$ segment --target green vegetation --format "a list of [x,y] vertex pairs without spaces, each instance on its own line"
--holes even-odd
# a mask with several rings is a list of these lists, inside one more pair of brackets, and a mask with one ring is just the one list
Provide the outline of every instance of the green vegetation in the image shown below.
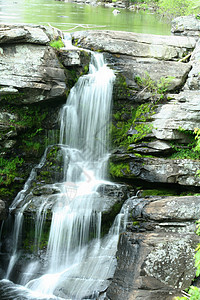
[[[125,108],[120,111],[114,114],[114,125],[112,125],[111,135],[112,135],[114,145],[120,146],[127,147],[131,144],[139,141],[146,137],[152,130],[152,125],[147,122],[151,120],[151,117],[154,112],[156,103],[164,98],[168,88],[171,82],[174,77],[160,78],[158,81],[154,81],[146,71],[144,78],[138,76],[134,79],[140,88],[142,88],[142,91],[147,91],[152,93],[152,102],[148,103],[142,104],[135,109],[131,108],[131,112],[127,112]],[[126,83],[122,77],[118,77],[118,84],[120,87],[118,93],[121,91],[121,93],[126,93],[127,87]],[[129,114],[130,116],[128,120],[124,120],[122,116]],[[135,133],[133,134],[129,133],[129,130]]]
[[147,72],[145,72],[145,76],[141,78],[142,77],[136,76],[135,79],[136,83],[141,87],[143,88],[143,91],[146,91],[145,90],[152,93],[152,96],[159,95],[159,100],[163,99],[166,93],[171,82],[175,77],[171,76],[165,77],[161,77],[158,81],[154,81]]
[[199,12],[199,0],[159,0],[158,5],[160,9],[160,12],[178,16],[194,14]]
[[141,8],[145,8],[146,9],[151,6],[156,7],[158,12],[162,14],[168,15],[172,17],[173,16],[178,16],[194,14],[198,14],[199,12],[199,7],[200,5],[199,0],[132,0],[131,2],[134,4],[139,4]]
[[[148,118],[152,108],[150,104],[146,103],[148,104],[144,104],[140,105],[137,109],[133,109],[131,113],[131,118],[126,122],[122,121],[120,117],[124,114],[124,110],[120,111],[122,112],[117,112],[114,116],[115,120],[120,120],[115,124],[117,125],[112,125],[112,136],[114,144],[117,145],[128,147],[131,143],[134,143],[144,138],[147,134],[151,132],[152,128],[151,124],[144,123],[146,122]],[[127,134],[130,129],[134,130],[135,134],[131,135]]]
[[126,174],[128,175],[130,174],[130,170],[129,165],[128,163],[119,163],[121,164],[117,163],[115,164],[112,162],[110,162],[109,167],[109,173],[110,173],[112,177],[122,177],[126,175]]
[[7,159],[0,157],[0,185],[4,185],[6,186],[10,184],[11,184],[16,176],[18,176],[17,169],[17,167],[22,165],[24,161],[23,160],[22,158],[17,157],[12,160]]
[[181,128],[179,128],[179,132],[182,132],[186,137],[188,141],[188,143],[187,144],[183,143],[173,143],[172,146],[175,152],[169,157],[172,159],[186,159],[199,160],[200,158],[200,142],[199,137],[200,133],[200,129],[197,128],[193,131],[189,130],[185,130]]
[[63,47],[64,47],[64,44],[60,37],[56,40],[51,41],[49,45],[54,48],[58,50]]

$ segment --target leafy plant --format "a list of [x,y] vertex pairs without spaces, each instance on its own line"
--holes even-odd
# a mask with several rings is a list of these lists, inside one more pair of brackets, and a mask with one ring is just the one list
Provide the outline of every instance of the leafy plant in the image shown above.
[[50,46],[58,50],[63,47],[64,47],[64,44],[60,37],[56,40],[54,40],[50,42]]
[[176,297],[175,300],[189,300],[187,299],[194,300],[199,300],[200,298],[200,289],[198,287],[192,286],[188,289],[188,291],[183,293],[186,295],[183,297]]
[[135,78],[136,82],[139,86],[143,88],[143,91],[146,90],[149,92],[153,93],[153,95],[159,94],[160,96],[159,100],[164,98],[165,93],[166,93],[169,86],[171,82],[175,77],[171,76],[165,77],[161,77],[158,81],[154,81],[150,76],[148,72],[145,72],[145,76],[141,78],[142,77],[136,76]]
[[198,4],[198,0],[160,0],[159,3],[160,11],[166,13],[166,12],[170,14],[170,15],[174,15],[178,16],[185,15],[194,14],[195,10],[198,14],[198,8],[194,7]]

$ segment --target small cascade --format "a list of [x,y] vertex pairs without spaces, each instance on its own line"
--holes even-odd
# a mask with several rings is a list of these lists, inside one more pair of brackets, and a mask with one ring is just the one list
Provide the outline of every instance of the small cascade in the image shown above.
[[[112,90],[115,77],[113,72],[104,62],[102,54],[92,54],[89,74],[81,77],[71,91],[66,103],[60,112],[60,139],[59,146],[62,150],[63,168],[63,182],[56,182],[49,187],[57,193],[38,197],[40,204],[35,216],[35,234],[34,251],[38,254],[41,239],[47,214],[51,210],[52,216],[46,253],[42,260],[36,256],[24,267],[23,275],[20,282],[20,286],[9,284],[8,280],[0,281],[0,288],[4,283],[8,292],[7,299],[18,299],[17,295],[24,290],[23,299],[97,299],[99,292],[105,291],[114,272],[116,262],[115,255],[120,228],[126,219],[127,210],[123,209],[116,219],[108,234],[101,238],[101,229],[102,213],[99,208],[101,200],[97,190],[101,184],[113,184],[106,181],[107,165],[109,154],[109,127],[112,102]],[[15,230],[13,236],[13,250],[5,279],[9,279],[20,254],[18,247],[22,229],[24,211],[31,207],[32,201],[31,183],[37,174],[37,170],[44,165],[47,153],[46,151],[40,163],[32,172],[22,191],[18,194],[11,207],[11,211],[16,211],[15,224]]]

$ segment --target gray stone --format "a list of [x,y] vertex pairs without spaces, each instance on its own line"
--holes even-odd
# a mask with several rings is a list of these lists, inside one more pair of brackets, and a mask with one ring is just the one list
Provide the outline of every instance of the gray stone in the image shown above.
[[19,93],[18,92],[18,90],[17,89],[12,87],[13,86],[9,86],[9,87],[0,88],[0,98],[1,100],[1,96],[4,95],[11,95]]
[[171,146],[169,142],[167,142],[159,140],[155,140],[155,141],[137,144],[131,144],[129,145],[129,149],[132,149],[138,153],[159,154],[157,153],[161,154],[161,153],[163,154],[167,152],[171,149]]
[[55,28],[48,26],[37,25],[27,24],[0,24],[0,44],[15,43],[13,44],[20,43],[34,43],[44,45],[48,44],[50,41],[55,39],[62,35],[61,31]]
[[[132,154],[116,154],[110,159],[117,165],[122,164],[121,172],[122,172],[124,178],[139,178],[146,181],[151,182],[170,183],[187,186],[200,186],[200,177],[196,176],[198,171],[200,168],[200,162],[198,161],[186,159],[168,159],[156,157],[139,157]],[[123,172],[123,164],[127,164],[126,172]]]
[[78,41],[78,45],[79,45],[85,48],[99,50],[115,54],[124,54],[124,48],[126,54],[137,57],[150,58],[155,58],[165,60],[169,60],[176,59],[179,57],[181,58],[186,50],[192,50],[195,46],[196,42],[194,38],[180,37],[172,37],[146,34],[141,34],[129,32],[111,31],[89,31],[85,32],[81,32],[75,32],[73,35],[74,40]]
[[129,220],[139,221],[137,227],[130,222],[127,232],[121,235],[117,253],[118,263],[113,280],[107,291],[107,298],[113,300],[135,300],[144,299],[153,300],[158,299],[160,300],[165,299],[172,300],[176,296],[180,295],[180,290],[184,289],[190,285],[195,275],[194,260],[195,247],[198,242],[198,238],[194,232],[195,226],[195,220],[199,219],[199,215],[200,197],[173,197],[137,199],[135,197],[128,200],[133,202],[132,211],[133,216]]
[[[3,54],[0,58],[0,73],[1,71],[0,85],[4,87],[11,86],[15,89],[21,89],[19,94],[15,94],[13,98],[13,102],[24,103],[32,103],[56,98],[65,96],[66,87],[64,70],[60,66],[59,62],[54,50],[50,47],[31,44],[21,44],[17,45],[3,45],[2,48],[4,49]],[[12,101],[12,96],[10,100]]]
[[180,35],[189,36],[193,36],[198,38],[200,33],[200,20],[194,17],[196,16],[192,15],[190,16],[184,16],[178,17],[173,20],[172,21],[172,28],[171,30],[174,35]]
[[[200,38],[199,41],[198,41],[194,51],[193,52],[191,56],[191,61],[192,68],[188,75],[188,78],[184,87],[185,90],[200,90],[200,71],[199,73],[200,67]],[[200,24],[200,21],[199,22]]]
[[[118,58],[112,57],[106,57],[108,62],[115,71],[120,73],[125,77],[127,85],[130,89],[140,90],[142,88],[138,86],[136,78],[138,77],[142,78],[146,78],[148,83],[148,78],[149,76],[154,83],[158,82],[162,78],[169,78],[170,76],[170,81],[167,87],[167,91],[173,91],[178,89],[183,86],[186,80],[188,74],[191,69],[191,65],[184,63],[172,61],[161,61],[157,59],[147,58],[142,58],[134,57],[126,55],[122,55]],[[138,95],[134,96],[134,98],[143,98],[143,92]],[[146,95],[147,90],[143,87],[145,93]],[[151,95],[152,98],[152,92]]]
[[167,104],[161,105],[157,113],[153,115],[153,133],[155,137],[159,139],[170,140],[180,140],[185,138],[182,133],[178,131],[180,127],[185,130],[189,130],[193,131],[195,128],[199,128],[200,124],[200,95],[199,91],[188,91],[188,90],[178,94],[170,95],[171,100]]

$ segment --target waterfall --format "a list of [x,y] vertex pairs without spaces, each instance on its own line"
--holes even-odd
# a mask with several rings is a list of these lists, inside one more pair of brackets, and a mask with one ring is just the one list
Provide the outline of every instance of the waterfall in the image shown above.
[[[98,186],[103,183],[112,184],[106,181],[107,165],[109,154],[109,127],[112,102],[112,90],[115,76],[112,70],[108,68],[103,59],[103,55],[93,53],[89,69],[89,74],[82,76],[71,90],[66,103],[60,112],[60,143],[64,156],[64,181],[59,186],[60,191],[52,208],[52,217],[44,266],[39,272],[39,276],[31,276],[39,270],[39,261],[33,259],[24,269],[24,273],[20,282],[23,287],[23,299],[74,299],[79,300],[84,298],[97,299],[99,291],[105,291],[109,283],[108,279],[112,277],[115,267],[115,256],[121,220],[124,216],[124,212],[120,213],[106,237],[101,238],[101,213],[98,209],[100,199],[97,192]],[[8,279],[18,258],[17,247],[23,220],[23,212],[30,203],[24,200],[32,180],[35,175],[35,171],[33,171],[23,190],[16,198],[11,206],[12,210],[18,208],[15,224],[14,241],[15,245],[7,272],[6,278]],[[35,237],[35,244],[39,244],[47,210],[49,205],[47,200],[50,196],[43,199],[36,216]],[[12,293],[17,295],[18,285],[8,289],[7,299],[16,299],[16,296],[10,297]],[[44,156],[40,165],[44,163]],[[8,280],[3,283],[8,285]]]

